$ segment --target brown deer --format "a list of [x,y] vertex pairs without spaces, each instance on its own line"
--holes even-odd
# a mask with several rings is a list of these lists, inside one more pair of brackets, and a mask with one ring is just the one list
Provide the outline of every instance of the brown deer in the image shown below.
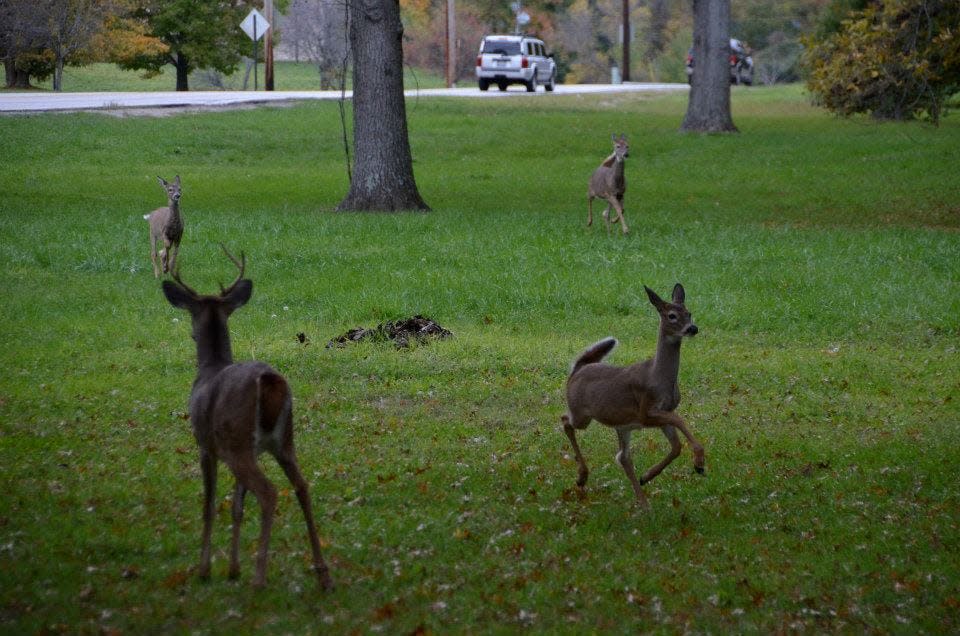
[[184,225],[180,213],[179,202],[181,195],[181,176],[177,175],[172,183],[158,176],[157,178],[167,194],[168,205],[154,210],[143,217],[149,222],[150,230],[151,256],[155,277],[159,277],[160,272],[157,261],[157,244],[159,240],[164,244],[159,254],[163,273],[174,272],[177,256],[184,229]]
[[[629,148],[625,134],[621,134],[619,140],[615,135],[611,135],[614,146],[614,150],[593,173],[590,179],[588,191],[588,221],[587,226],[591,226],[593,221],[592,204],[594,198],[600,198],[607,202],[606,208],[602,214],[609,235],[610,224],[620,222],[624,235],[629,231],[623,213],[623,199],[625,191],[624,159],[629,156]],[[608,218],[611,206],[615,209],[617,215],[612,221]]]
[[[601,362],[618,343],[614,338],[606,338],[587,349],[575,361],[567,381],[568,412],[562,416],[563,428],[574,450],[579,469],[577,485],[582,488],[586,483],[589,472],[576,439],[576,430],[585,429],[593,419],[615,429],[620,444],[616,459],[625,472],[632,485],[638,502],[645,507],[649,505],[641,487],[655,477],[680,454],[682,446],[677,434],[678,430],[686,437],[692,447],[696,473],[704,474],[704,448],[691,434],[683,419],[674,412],[680,401],[678,377],[682,337],[695,335],[698,330],[684,304],[685,292],[679,282],[673,289],[672,302],[664,302],[651,288],[645,287],[649,299],[660,315],[660,325],[656,353],[653,358],[625,367],[614,367]],[[663,460],[651,468],[638,480],[635,474],[630,449],[630,437],[633,430],[658,426],[671,444],[671,450]]]
[[227,255],[239,269],[237,280],[218,295],[200,295],[181,281],[178,270],[173,272],[173,281],[163,280],[162,288],[167,300],[175,307],[188,310],[191,316],[193,337],[196,343],[198,372],[192,388],[189,405],[191,424],[199,449],[204,488],[203,529],[199,577],[209,578],[211,566],[210,544],[212,523],[216,506],[215,497],[218,459],[225,462],[236,478],[232,510],[233,522],[229,572],[230,579],[239,577],[239,540],[245,494],[248,490],[254,493],[261,509],[261,530],[253,586],[265,585],[268,547],[278,493],[259,465],[258,456],[265,451],[274,456],[293,486],[305,518],[313,557],[313,567],[324,590],[333,586],[329,571],[323,559],[314,522],[308,486],[299,470],[294,448],[292,402],[291,390],[284,377],[267,364],[255,361],[233,362],[227,321],[232,312],[246,304],[252,295],[252,281],[243,278],[245,259],[242,252],[239,262],[222,246]]

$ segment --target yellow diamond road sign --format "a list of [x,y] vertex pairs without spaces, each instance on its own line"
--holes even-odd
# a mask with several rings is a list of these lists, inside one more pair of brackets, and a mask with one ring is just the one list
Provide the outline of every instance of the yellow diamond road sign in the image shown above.
[[270,23],[266,19],[259,11],[253,8],[240,25],[241,29],[253,40],[259,40],[270,27]]

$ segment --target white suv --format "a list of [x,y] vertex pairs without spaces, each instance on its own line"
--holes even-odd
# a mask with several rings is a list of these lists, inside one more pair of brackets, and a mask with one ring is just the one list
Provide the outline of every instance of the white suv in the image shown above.
[[556,65],[552,57],[547,55],[543,41],[529,36],[513,35],[488,35],[482,40],[476,62],[476,74],[480,91],[486,91],[491,84],[496,84],[501,91],[505,91],[509,84],[518,83],[525,85],[528,92],[534,92],[539,84],[543,84],[546,91],[553,91],[556,81]]

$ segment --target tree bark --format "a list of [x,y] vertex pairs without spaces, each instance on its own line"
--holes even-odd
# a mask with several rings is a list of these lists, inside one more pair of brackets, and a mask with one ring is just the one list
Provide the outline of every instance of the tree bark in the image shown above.
[[16,68],[15,60],[11,58],[4,60],[5,70],[5,84],[7,88],[27,89],[31,88],[30,81],[30,77],[28,73]]
[[176,91],[189,91],[188,79],[189,75],[189,62],[186,56],[182,53],[176,53],[174,60],[174,64],[176,71]]
[[354,166],[349,192],[336,209],[369,211],[430,210],[419,194],[414,178],[408,135],[403,82],[402,24],[400,20],[399,0],[347,0],[350,17],[350,43],[353,60]]
[[693,0],[694,22],[693,55],[694,67],[687,111],[681,127],[681,131],[712,132],[738,132],[731,117],[730,102],[730,70],[729,66],[730,46],[729,40],[730,0]]

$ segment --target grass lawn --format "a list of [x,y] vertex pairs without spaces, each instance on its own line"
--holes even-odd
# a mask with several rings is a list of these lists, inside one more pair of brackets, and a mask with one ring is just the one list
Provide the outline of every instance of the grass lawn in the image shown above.
[[[172,66],[165,67],[159,75],[144,79],[142,71],[124,71],[114,64],[97,63],[78,67],[68,67],[64,70],[63,91],[69,92],[131,91],[138,92],[163,91],[174,91],[176,86],[176,75]],[[275,80],[275,89],[280,91],[320,90],[319,74],[316,66],[307,62],[276,61],[274,66]],[[228,76],[202,70],[192,73],[189,79],[189,90],[253,90],[255,77],[252,67],[247,75],[245,67],[241,64],[237,71]],[[405,87],[435,88],[445,86],[443,77],[407,67],[405,71]],[[257,67],[259,89],[264,90],[265,66],[261,61]],[[38,89],[52,91],[52,78],[36,83]]]
[[[799,88],[733,90],[736,136],[680,135],[684,96],[536,96],[499,100],[418,99],[407,106],[417,181],[432,213],[333,214],[347,187],[336,103],[147,118],[60,114],[0,117],[0,289],[4,327],[0,334],[0,632],[475,633],[533,630],[552,633],[805,632],[956,633],[960,628],[960,487],[955,466],[960,430],[960,121],[948,116],[940,127],[837,119],[809,106]],[[235,357],[268,361],[286,374],[294,389],[298,449],[337,589],[322,595],[309,570],[309,550],[297,501],[271,458],[264,465],[280,492],[266,590],[249,588],[259,523],[255,499],[247,499],[240,582],[226,579],[232,479],[221,466],[213,578],[197,581],[202,493],[194,442],[185,413],[196,358],[186,314],[167,305],[152,274],[144,213],[165,203],[157,175],[183,179],[182,275],[195,289],[211,292],[235,275],[216,243],[246,252],[254,298],[230,319]],[[575,489],[576,465],[559,424],[568,364],[583,348],[609,334],[621,339],[610,360],[621,365],[652,355],[658,325],[642,284],[666,295],[681,280],[701,334],[683,344],[680,412],[707,449],[707,475],[694,475],[689,449],[646,488],[652,509],[640,510],[615,459],[615,434],[596,423],[579,436],[592,475],[584,493]],[[629,135],[627,237],[585,227],[587,177],[609,151],[612,131]],[[325,342],[348,329],[421,313],[454,332],[454,338],[401,350],[384,343],[325,349]],[[669,449],[659,431],[634,434],[634,461],[645,470]]]

